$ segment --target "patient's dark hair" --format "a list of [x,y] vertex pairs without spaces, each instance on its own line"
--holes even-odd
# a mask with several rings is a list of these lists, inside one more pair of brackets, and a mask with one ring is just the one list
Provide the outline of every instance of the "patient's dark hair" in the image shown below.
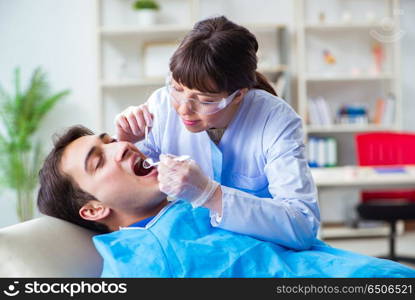
[[269,84],[264,76],[256,71],[257,67],[257,58],[256,53],[258,49],[258,43],[255,36],[247,29],[230,21],[223,16],[203,20],[195,24],[193,28],[184,38],[170,60],[170,70],[175,81],[191,89],[195,89],[205,92],[227,92],[230,94],[238,89],[245,88],[256,88],[265,90],[273,95],[277,95],[273,87]]
[[41,213],[68,221],[89,229],[103,233],[109,232],[108,227],[104,224],[83,219],[79,214],[80,208],[90,200],[97,200],[94,196],[82,190],[71,177],[60,170],[62,155],[66,147],[72,142],[81,137],[95,134],[90,130],[80,125],[68,128],[61,136],[54,135],[54,147],[45,159],[44,164],[39,173],[40,185],[37,201],[38,207]]

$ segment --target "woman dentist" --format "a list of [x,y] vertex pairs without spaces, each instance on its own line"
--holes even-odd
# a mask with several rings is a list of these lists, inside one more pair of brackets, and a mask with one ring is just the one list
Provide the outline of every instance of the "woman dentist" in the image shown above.
[[[165,87],[155,91],[145,104],[137,107],[130,107],[116,117],[117,139],[137,143],[142,152],[156,161],[160,158],[159,171],[159,187],[167,195],[190,201],[194,207],[203,206],[211,210],[211,225],[228,230],[249,235],[297,250],[308,249],[316,238],[320,218],[315,186],[305,157],[301,119],[285,101],[277,97],[275,92],[262,75],[256,72],[258,43],[254,35],[243,27],[233,23],[223,16],[199,21],[186,36],[171,58],[170,65],[171,74]],[[191,156],[193,160],[180,161],[162,153]],[[151,128],[147,139],[147,128]]]

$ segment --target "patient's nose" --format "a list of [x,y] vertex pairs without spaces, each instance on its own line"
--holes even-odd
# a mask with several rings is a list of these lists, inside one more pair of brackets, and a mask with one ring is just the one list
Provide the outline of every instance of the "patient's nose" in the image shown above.
[[108,150],[112,152],[113,153],[111,153],[117,163],[129,157],[128,153],[130,148],[128,142],[118,142],[116,143],[110,144],[108,145],[112,145],[111,149]]

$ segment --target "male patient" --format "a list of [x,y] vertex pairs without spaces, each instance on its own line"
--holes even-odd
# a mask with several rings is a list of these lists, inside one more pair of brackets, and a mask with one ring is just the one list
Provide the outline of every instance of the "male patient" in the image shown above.
[[415,271],[400,264],[333,248],[317,240],[311,249],[306,251],[293,251],[274,244],[210,226],[209,210],[202,207],[193,209],[191,205],[182,201],[168,202],[165,195],[158,189],[157,168],[144,169],[142,163],[145,157],[132,143],[118,142],[106,134],[95,135],[87,128],[80,126],[73,126],[57,139],[40,172],[40,188],[38,196],[38,205],[41,212],[103,233],[93,238],[96,247],[104,260],[102,276],[107,277],[415,277]]

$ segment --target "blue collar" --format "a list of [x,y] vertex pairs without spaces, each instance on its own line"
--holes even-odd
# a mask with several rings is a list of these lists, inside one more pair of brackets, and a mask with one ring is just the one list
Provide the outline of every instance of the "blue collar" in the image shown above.
[[145,219],[139,221],[128,226],[129,227],[144,227],[156,216],[153,216],[149,217]]

